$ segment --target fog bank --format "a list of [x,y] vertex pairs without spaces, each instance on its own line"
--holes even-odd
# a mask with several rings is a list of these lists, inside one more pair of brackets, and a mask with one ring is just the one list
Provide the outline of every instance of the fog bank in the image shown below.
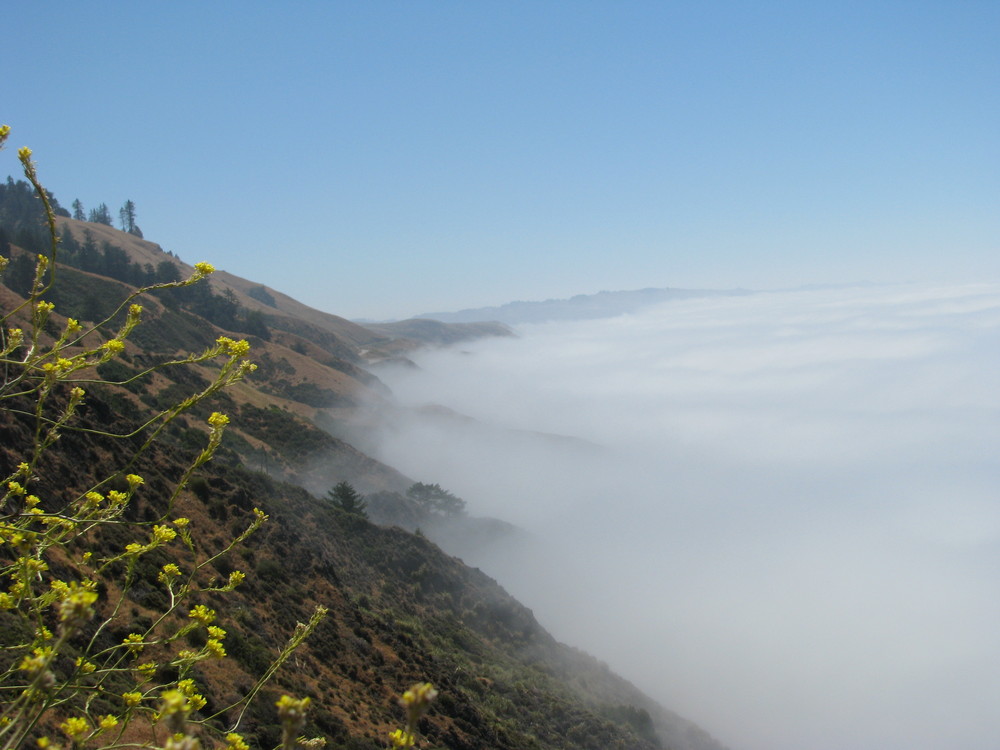
[[470,561],[498,579],[561,640],[586,649],[668,706],[697,722],[735,750],[995,748],[1000,734],[1000,512],[997,449],[1000,444],[1000,285],[855,288],[673,302],[615,319],[522,327],[517,340],[489,340],[418,356],[419,371],[388,370],[380,373],[404,405],[440,404],[477,421],[423,416],[397,421],[381,435],[380,457],[418,481],[437,482],[466,499],[471,513],[517,522],[541,543]]

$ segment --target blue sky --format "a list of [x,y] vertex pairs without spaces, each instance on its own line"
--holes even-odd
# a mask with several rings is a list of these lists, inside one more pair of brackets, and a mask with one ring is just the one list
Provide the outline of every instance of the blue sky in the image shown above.
[[[646,286],[771,288],[813,283],[1000,279],[1000,5],[993,2],[557,2],[75,3],[39,4],[16,0],[5,5],[4,74],[0,119],[14,128],[10,144],[34,148],[42,177],[65,206],[78,197],[88,207],[134,200],[145,236],[190,262],[204,260],[345,317],[396,318],[423,312]],[[11,147],[0,155],[0,175],[18,174]]]

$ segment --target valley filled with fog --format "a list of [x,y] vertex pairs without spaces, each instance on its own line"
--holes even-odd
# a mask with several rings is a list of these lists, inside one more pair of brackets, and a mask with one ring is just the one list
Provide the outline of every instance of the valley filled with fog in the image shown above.
[[419,354],[413,367],[378,371],[407,410],[394,414],[382,430],[378,457],[418,481],[437,482],[467,500],[469,513],[512,521],[527,532],[518,542],[470,551],[466,559],[499,580],[559,639],[593,653],[665,705],[694,720],[735,750],[993,749],[1000,734],[1000,512],[997,449],[1000,444],[1000,285],[859,287],[675,301],[616,318],[522,326],[513,339],[491,339]]

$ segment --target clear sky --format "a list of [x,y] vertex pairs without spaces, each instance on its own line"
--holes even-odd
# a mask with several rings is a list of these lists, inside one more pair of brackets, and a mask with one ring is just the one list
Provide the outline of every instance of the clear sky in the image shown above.
[[646,286],[763,288],[853,281],[1000,280],[1000,2],[767,2],[299,2],[43,3],[9,0],[5,6],[0,120],[14,128],[9,149],[0,155],[0,176],[17,173],[15,147],[32,146],[44,181],[66,207],[77,197],[89,209],[104,201],[114,213],[130,198],[145,236],[189,262],[204,260],[342,316],[380,318]]

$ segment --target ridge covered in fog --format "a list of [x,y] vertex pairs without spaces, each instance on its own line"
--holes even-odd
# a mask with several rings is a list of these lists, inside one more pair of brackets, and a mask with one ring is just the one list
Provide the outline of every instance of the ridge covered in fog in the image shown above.
[[542,301],[514,301],[498,306],[467,309],[456,312],[421,313],[417,318],[434,320],[451,323],[467,323],[492,321],[513,325],[554,321],[598,319],[637,311],[664,302],[704,297],[739,296],[753,293],[745,289],[723,290],[709,290],[662,288],[648,288],[628,291],[604,291],[594,294],[581,294],[565,299],[549,299]]

